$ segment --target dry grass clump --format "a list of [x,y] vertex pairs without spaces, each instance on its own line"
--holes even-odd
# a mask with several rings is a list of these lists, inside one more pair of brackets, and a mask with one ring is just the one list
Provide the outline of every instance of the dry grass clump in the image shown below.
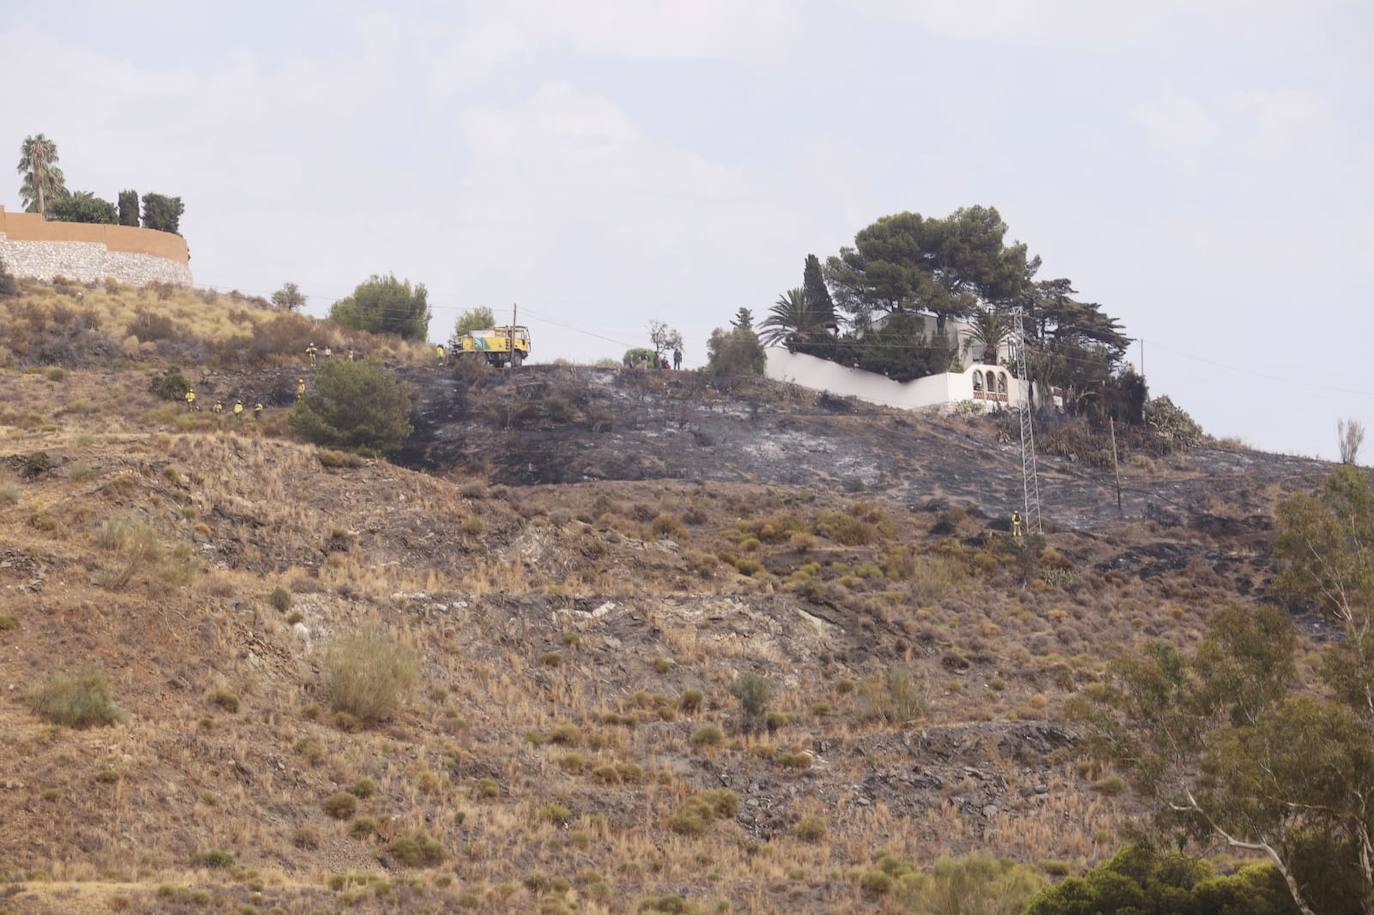
[[192,552],[188,544],[180,543],[169,549],[163,545],[157,531],[149,524],[135,518],[114,518],[103,523],[96,535],[97,545],[116,554],[123,562],[118,568],[100,573],[97,577],[97,584],[112,590],[122,589],[143,575],[149,575],[162,583],[174,586],[182,586],[190,582],[195,570]]
[[75,728],[82,728],[98,725],[110,725],[126,717],[126,713],[114,702],[105,673],[97,668],[90,667],[73,674],[52,672],[43,684],[29,694],[29,703],[35,711],[57,724]]
[[881,674],[869,678],[861,683],[859,688],[864,708],[864,717],[869,720],[881,720],[891,724],[902,725],[925,717],[928,711],[928,701],[923,688],[917,683],[910,670],[904,667],[893,667]]
[[412,693],[419,679],[417,660],[410,649],[381,630],[366,628],[338,636],[331,642],[325,654],[323,676],[325,694],[335,711],[351,715],[365,724],[373,724],[393,718]]

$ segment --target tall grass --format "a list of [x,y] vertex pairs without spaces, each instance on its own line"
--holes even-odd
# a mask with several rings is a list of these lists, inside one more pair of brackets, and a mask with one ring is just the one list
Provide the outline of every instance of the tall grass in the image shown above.
[[115,704],[104,672],[94,667],[87,667],[74,674],[55,672],[50,674],[45,682],[30,693],[28,702],[35,711],[57,724],[75,728],[83,728],[95,725],[110,725],[124,718],[127,714]]
[[324,663],[324,689],[329,702],[336,711],[348,713],[369,724],[393,718],[413,691],[418,680],[417,659],[409,648],[379,629],[366,628],[335,637],[327,648]]

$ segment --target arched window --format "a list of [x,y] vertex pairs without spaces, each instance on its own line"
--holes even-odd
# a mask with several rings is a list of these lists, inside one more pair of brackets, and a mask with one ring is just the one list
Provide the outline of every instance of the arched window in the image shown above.
[[1004,372],[998,374],[997,385],[997,390],[998,394],[1003,395],[1007,394],[1007,374]]
[[995,392],[996,384],[994,372],[989,370],[986,374],[986,379],[987,389],[989,393]]
[[974,391],[981,393],[983,389],[983,377],[981,371],[974,371],[972,377]]

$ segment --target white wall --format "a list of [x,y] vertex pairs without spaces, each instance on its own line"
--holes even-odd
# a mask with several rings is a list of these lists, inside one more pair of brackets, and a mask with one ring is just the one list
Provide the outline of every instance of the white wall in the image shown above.
[[[768,347],[766,375],[771,379],[841,396],[851,396],[866,402],[905,409],[948,407],[966,400],[989,410],[995,405],[1014,407],[1021,403],[1024,385],[1011,376],[1005,367],[974,365],[960,373],[941,373],[903,383],[896,382],[881,375],[852,368],[805,354],[792,353],[781,347]],[[1007,400],[975,399],[973,373],[1007,373]]]

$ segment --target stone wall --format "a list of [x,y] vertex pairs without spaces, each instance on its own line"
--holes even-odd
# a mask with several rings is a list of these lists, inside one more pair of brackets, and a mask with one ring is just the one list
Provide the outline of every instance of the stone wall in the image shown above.
[[184,238],[175,234],[137,227],[47,221],[38,214],[8,212],[0,205],[0,257],[10,271],[17,276],[49,281],[56,276],[87,282],[110,278],[133,285],[161,282],[183,285],[192,285],[188,249]]
[[154,255],[110,250],[103,244],[96,242],[62,241],[13,241],[0,233],[0,259],[14,276],[50,281],[57,276],[83,282],[112,279],[135,286],[158,282],[192,286],[192,274],[187,264]]

